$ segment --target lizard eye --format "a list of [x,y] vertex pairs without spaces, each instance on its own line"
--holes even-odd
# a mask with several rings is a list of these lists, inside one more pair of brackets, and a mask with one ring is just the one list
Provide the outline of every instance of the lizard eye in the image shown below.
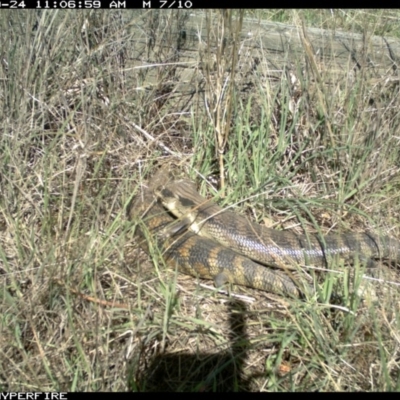
[[165,189],[160,190],[161,195],[166,198],[174,198],[174,194],[168,189],[164,188]]

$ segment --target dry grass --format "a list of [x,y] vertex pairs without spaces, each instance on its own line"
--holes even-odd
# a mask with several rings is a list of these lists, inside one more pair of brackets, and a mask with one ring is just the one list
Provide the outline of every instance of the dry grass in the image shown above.
[[[332,265],[329,272],[308,272],[318,281],[319,299],[296,301],[241,287],[233,290],[248,297],[227,296],[201,286],[201,282],[165,268],[157,252],[150,257],[137,249],[133,223],[125,218],[127,205],[160,165],[177,165],[196,180],[202,192],[216,195],[209,182],[224,184],[225,197],[221,204],[238,203],[237,211],[279,228],[319,232],[373,229],[400,239],[400,178],[399,93],[398,78],[391,69],[383,77],[368,69],[354,70],[349,62],[348,80],[338,79],[325,86],[305,33],[303,39],[304,59],[291,61],[291,69],[273,71],[262,49],[258,60],[247,54],[239,41],[240,16],[229,13],[204,16],[210,34],[207,40],[197,45],[185,30],[191,14],[177,10],[160,12],[3,12],[0,18],[0,39],[3,44],[0,73],[1,134],[0,139],[0,389],[32,391],[219,390],[400,390],[400,327],[398,266],[383,264],[374,288],[379,299],[357,295],[365,269],[361,266]],[[295,13],[292,20],[299,26],[309,18]],[[372,23],[365,27],[379,34],[384,27]],[[356,14],[337,10],[331,17],[348,13],[355,25]]]

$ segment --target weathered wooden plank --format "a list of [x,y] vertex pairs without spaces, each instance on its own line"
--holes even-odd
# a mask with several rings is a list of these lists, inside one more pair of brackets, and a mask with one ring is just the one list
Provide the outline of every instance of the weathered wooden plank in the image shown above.
[[[308,91],[313,92],[313,80],[326,85],[343,85],[353,81],[355,74],[362,71],[363,77],[373,84],[390,79],[398,80],[396,60],[400,60],[400,40],[376,36],[313,28],[304,28],[275,22],[254,20],[245,18],[240,35],[239,56],[234,79],[242,99],[255,94],[262,94],[264,85],[278,85],[289,76],[288,70],[292,71],[298,80],[302,70],[309,68],[313,72],[304,75],[308,80]],[[176,112],[187,111],[196,103],[196,112],[205,111],[205,96],[209,99],[215,94],[215,90],[206,83],[206,76],[211,77],[209,83],[216,79],[218,41],[221,41],[220,24],[217,13],[213,12],[209,21],[206,13],[191,10],[182,12],[161,10],[144,13],[137,12],[137,17],[131,25],[132,30],[129,37],[129,68],[134,68],[137,73],[137,90],[157,91],[155,98],[160,99],[160,105]],[[229,59],[232,41],[227,27],[224,36],[226,38],[225,59]],[[222,68],[225,72],[224,80],[229,78],[229,61]],[[253,89],[257,85],[262,88]]]
[[[179,68],[194,68],[199,61],[204,61],[204,49],[209,47],[212,55],[216,48],[218,37],[215,30],[218,22],[215,15],[208,25],[205,13],[189,11],[180,14],[178,19],[174,13],[165,12],[145,17],[136,24],[138,34],[135,35],[135,65],[142,67],[146,64],[169,63],[179,62]],[[396,39],[377,36],[368,36],[360,34],[311,28],[306,28],[306,34],[316,61],[323,71],[330,71],[345,75],[352,68],[367,68],[378,75],[387,73],[391,69],[396,68],[394,62],[400,58],[400,42]],[[245,19],[242,27],[240,52],[243,57],[261,60],[269,70],[282,70],[288,64],[304,66],[306,62],[305,50],[302,39],[302,28],[281,23],[249,19]],[[164,59],[160,59],[160,54],[164,54]],[[177,21],[170,21],[174,16]],[[167,26],[171,27],[168,34]],[[226,35],[228,43],[230,38]],[[156,53],[158,57],[153,58]]]

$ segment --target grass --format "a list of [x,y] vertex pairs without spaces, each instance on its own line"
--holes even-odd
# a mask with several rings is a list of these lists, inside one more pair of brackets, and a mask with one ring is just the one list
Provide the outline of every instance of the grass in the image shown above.
[[126,219],[126,208],[159,167],[178,168],[197,181],[200,193],[218,198],[218,202],[276,229],[321,233],[370,230],[400,239],[400,185],[399,88],[395,72],[363,68],[354,72],[352,64],[328,84],[323,79],[329,68],[317,61],[302,26],[396,36],[392,22],[399,18],[398,11],[333,10],[297,11],[275,10],[249,12],[243,15],[295,24],[303,35],[303,57],[290,60],[290,69],[271,67],[267,50],[260,47],[256,60],[241,43],[241,12],[206,12],[203,21],[209,33],[200,45],[185,30],[190,22],[190,14],[181,10],[114,12],[31,11],[0,14],[0,37],[3,47],[0,74],[1,133],[0,138],[0,388],[5,391],[142,391],[165,390],[197,391],[246,390],[263,391],[400,390],[399,345],[400,320],[398,266],[385,262],[367,281],[364,265],[349,266],[339,259],[326,271],[304,269],[316,281],[319,299],[295,300],[235,286],[232,291],[243,296],[225,295],[202,285],[206,283],[167,268],[156,248],[150,256],[138,249],[134,222]]

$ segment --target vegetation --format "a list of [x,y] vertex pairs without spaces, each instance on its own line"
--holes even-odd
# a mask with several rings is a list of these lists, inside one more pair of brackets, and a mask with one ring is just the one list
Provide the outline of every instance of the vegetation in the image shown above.
[[[299,300],[290,299],[236,286],[224,294],[198,280],[165,267],[157,253],[148,256],[136,246],[135,222],[126,218],[127,207],[158,168],[179,168],[197,182],[203,195],[219,196],[219,204],[230,206],[260,223],[301,232],[360,231],[371,230],[400,239],[400,102],[396,58],[388,55],[389,68],[369,63],[373,35],[398,36],[399,11],[347,10],[197,12],[174,10],[80,12],[36,10],[1,13],[0,108],[0,390],[5,391],[75,391],[178,390],[193,391],[246,390],[263,391],[400,390],[400,333],[399,268],[387,261],[377,271],[366,271],[363,265],[350,266],[339,260],[326,271],[304,268],[318,289],[318,297]],[[346,62],[337,65],[334,57],[320,60],[305,26],[363,33],[362,52],[346,52]],[[248,30],[269,19],[294,25],[301,48],[274,52],[263,42],[271,37]]]

